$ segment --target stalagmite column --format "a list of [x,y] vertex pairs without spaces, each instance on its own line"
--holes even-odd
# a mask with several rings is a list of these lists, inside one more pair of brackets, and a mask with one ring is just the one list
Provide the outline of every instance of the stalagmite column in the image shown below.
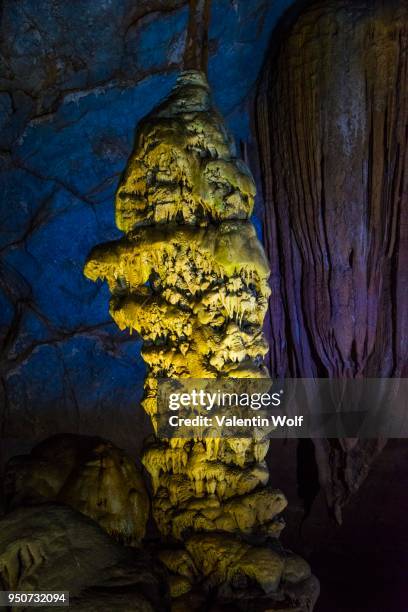
[[[119,328],[137,331],[144,340],[142,355],[148,366],[143,405],[156,427],[157,405],[157,381],[158,377],[183,378],[263,377],[267,375],[262,360],[268,348],[262,333],[262,324],[267,308],[269,267],[253,226],[248,219],[252,211],[255,188],[249,169],[236,156],[234,146],[219,115],[212,107],[208,83],[202,73],[188,70],[181,75],[172,94],[139,125],[135,146],[116,195],[116,223],[126,236],[121,240],[95,247],[84,269],[89,279],[107,279],[112,293],[110,312]],[[278,514],[287,506],[282,492],[267,487],[268,471],[265,461],[268,443],[245,439],[161,440],[157,438],[144,449],[143,462],[151,476],[154,494],[153,513],[164,540],[178,540],[186,544],[181,553],[163,553],[163,560],[174,573],[173,594],[178,595],[190,589],[196,574],[210,576],[211,584],[223,585],[224,592],[232,596],[235,587],[249,594],[251,583],[260,592],[282,601],[295,583],[310,582],[310,569],[303,560],[283,550],[277,539],[284,523]],[[314,594],[303,598],[298,594],[304,609],[312,609]],[[194,561],[191,571],[180,571],[186,556]]]

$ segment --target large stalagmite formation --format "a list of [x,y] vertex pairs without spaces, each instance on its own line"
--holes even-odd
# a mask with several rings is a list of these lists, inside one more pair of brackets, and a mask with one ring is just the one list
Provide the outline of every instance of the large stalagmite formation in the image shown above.
[[[265,229],[266,248],[272,267],[271,285],[272,291],[268,315],[269,365],[272,374],[299,377],[402,377],[407,375],[407,306],[408,268],[407,227],[408,5],[404,0],[359,0],[324,0],[310,4],[284,34],[275,57],[271,54],[263,72],[257,99],[257,123],[266,208]],[[366,475],[370,461],[383,443],[373,441],[332,443],[317,441],[320,475],[330,503],[339,518],[341,506]]]
[[[266,377],[263,361],[267,348],[262,329],[269,293],[268,281],[269,267],[253,226],[248,219],[252,211],[255,188],[249,169],[236,156],[234,146],[211,102],[208,84],[202,72],[188,71],[181,75],[172,94],[139,125],[134,150],[120,184],[116,199],[116,223],[127,234],[123,240],[95,247],[84,269],[90,279],[107,279],[112,293],[110,312],[119,327],[137,331],[144,340],[142,355],[148,365],[143,406],[157,426],[157,378]],[[153,515],[164,538],[186,541],[186,550],[163,554],[163,560],[174,573],[173,594],[178,595],[190,589],[195,571],[179,572],[189,554],[200,576],[208,576],[213,585],[241,583],[255,584],[260,591],[283,601],[286,586],[310,579],[310,569],[303,560],[284,551],[277,540],[284,523],[278,515],[287,504],[283,494],[266,486],[269,474],[265,461],[268,443],[247,439],[160,440],[156,438],[146,445],[143,461],[153,480]],[[300,600],[305,610],[312,608],[315,592]],[[256,536],[260,546],[242,542],[240,535]]]

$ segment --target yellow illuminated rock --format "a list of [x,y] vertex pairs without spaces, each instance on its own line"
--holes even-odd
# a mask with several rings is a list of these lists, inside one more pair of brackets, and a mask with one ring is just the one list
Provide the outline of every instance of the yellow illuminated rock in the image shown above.
[[12,458],[7,464],[6,471],[5,501],[9,510],[34,503],[57,502],[69,505],[99,523],[104,530],[120,541],[128,545],[139,545],[144,536],[149,515],[149,497],[142,477],[131,457],[108,441],[101,438],[71,434],[58,434],[43,441],[32,449],[30,455],[23,455]]
[[[212,107],[208,83],[201,73],[191,71],[182,74],[170,96],[139,124],[134,149],[116,194],[116,224],[126,233],[122,240],[97,246],[89,256],[85,269],[87,278],[107,280],[112,294],[110,312],[119,328],[137,332],[144,340],[142,355],[148,366],[143,406],[157,428],[157,378],[223,378],[268,377],[262,361],[268,348],[261,330],[270,292],[268,284],[269,265],[249,217],[252,211],[255,187],[249,170],[238,157],[220,116]],[[278,548],[241,542],[240,535],[277,538],[284,524],[278,515],[286,506],[286,499],[281,492],[266,487],[269,475],[265,460],[269,442],[227,439],[157,440],[147,442],[142,460],[153,481],[153,515],[164,538],[186,541],[192,560],[190,566],[178,552],[172,564],[170,552],[163,559],[173,573],[172,592],[181,596],[195,580],[194,566],[200,575],[212,573],[217,583],[228,582],[237,574],[243,574],[267,593],[278,591],[284,575],[304,580],[309,571],[295,564],[285,573],[286,555]]]
[[236,156],[233,142],[226,131],[221,116],[212,108],[209,85],[201,73],[190,71],[184,73],[172,94],[150,115],[140,123],[135,142],[135,146],[116,196],[116,223],[121,230],[127,233],[142,223],[165,223],[176,221],[195,225],[200,222],[206,226],[209,220],[218,221],[229,219],[247,219],[252,210],[255,191],[255,185],[249,170]]

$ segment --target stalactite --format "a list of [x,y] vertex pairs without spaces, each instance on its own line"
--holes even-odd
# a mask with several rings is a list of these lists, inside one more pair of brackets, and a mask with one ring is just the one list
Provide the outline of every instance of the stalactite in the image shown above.
[[190,5],[189,22],[183,64],[185,70],[196,70],[205,73],[207,72],[208,54],[208,31],[210,18],[211,0],[190,0]]
[[[269,363],[271,374],[299,377],[401,377],[407,375],[407,259],[407,151],[408,81],[407,71],[408,7],[405,1],[395,0],[385,3],[378,0],[323,0],[307,6],[282,36],[277,52],[269,57],[262,75],[256,103],[256,114],[265,203],[265,243],[272,269],[271,294],[266,330],[270,348]],[[368,466],[384,442],[341,441],[337,443],[316,442],[322,481],[330,504],[340,519],[341,507],[367,474]]]

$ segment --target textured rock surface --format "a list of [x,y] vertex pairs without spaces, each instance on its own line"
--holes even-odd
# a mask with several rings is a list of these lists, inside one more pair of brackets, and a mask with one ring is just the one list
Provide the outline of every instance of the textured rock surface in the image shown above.
[[[252,211],[255,189],[249,169],[237,158],[234,146],[212,104],[207,79],[201,71],[185,71],[180,76],[170,96],[138,125],[134,150],[117,191],[115,207],[117,226],[125,231],[125,239],[94,247],[83,270],[90,280],[107,280],[112,294],[110,313],[120,327],[135,329],[144,339],[142,354],[148,365],[143,406],[151,418],[156,432],[158,415],[157,386],[159,378],[268,378],[262,359],[267,349],[261,329],[267,305],[269,269],[260,243],[248,218]],[[250,598],[252,582],[262,594],[276,593],[283,600],[286,582],[299,584],[310,578],[310,569],[304,561],[302,568],[290,557],[286,567],[286,556],[277,542],[282,525],[277,517],[287,504],[283,494],[265,487],[269,474],[264,460],[269,444],[255,439],[209,439],[197,436],[193,439],[177,438],[148,440],[142,461],[152,478],[153,490],[153,515],[164,538],[187,539],[186,546],[199,575],[209,579],[212,586],[219,586],[221,596],[235,595],[234,582],[240,583],[239,591]],[[172,582],[172,593],[178,597],[188,590],[192,576],[185,573],[183,559],[181,579],[176,574]],[[245,534],[256,539],[259,545],[246,544],[238,537]],[[276,542],[275,549],[268,544],[268,535]]]
[[[0,353],[0,424],[2,436],[9,438],[10,451],[5,440],[0,452],[22,453],[31,448],[31,438],[38,441],[60,430],[96,434],[112,439],[121,446],[134,444],[135,434],[144,426],[143,412],[133,410],[140,400],[145,369],[139,353],[140,341],[117,330],[107,314],[107,289],[90,283],[81,275],[84,261],[92,245],[118,237],[112,213],[112,202],[118,179],[132,150],[134,126],[168,93],[181,66],[188,21],[188,5],[181,0],[105,0],[101,2],[78,0],[74,4],[59,0],[4,0],[0,14],[0,192],[1,196]],[[249,125],[245,102],[255,82],[273,26],[291,0],[252,0],[218,0],[212,5],[208,47],[209,75],[218,104],[238,140],[249,140]]]
[[[83,611],[98,612],[109,610],[132,612],[154,612],[168,609],[165,571],[152,561],[146,552],[140,553],[117,544],[93,521],[64,505],[43,504],[39,506],[17,510],[0,519],[0,585],[3,590],[70,591],[70,608]],[[41,606],[41,610],[54,609]]]
[[230,219],[247,219],[252,211],[255,192],[255,186],[249,171],[237,156],[234,142],[226,132],[221,116],[212,108],[209,88],[198,71],[184,72],[182,93],[179,87],[174,90],[162,105],[155,109],[138,127],[134,151],[128,163],[116,196],[116,223],[119,229],[127,233],[140,224],[152,225],[172,221],[188,224],[205,224]]
[[16,456],[7,463],[5,475],[5,493],[7,510],[48,501],[56,501],[67,504],[98,522],[103,529],[123,543],[135,545],[139,544],[145,533],[149,512],[149,498],[141,475],[132,458],[109,442],[99,438],[66,434],[55,436],[44,441],[33,449],[30,455]]
[[[255,188],[249,170],[238,158],[221,120],[212,105],[208,84],[202,72],[183,72],[172,94],[138,126],[134,150],[116,194],[116,222],[126,233],[125,239],[96,247],[90,255],[84,273],[93,280],[107,280],[112,294],[110,313],[121,328],[135,329],[144,339],[142,354],[148,366],[143,405],[156,427],[158,409],[156,397],[157,379],[161,377],[213,378],[219,376],[265,376],[261,360],[267,349],[261,330],[267,303],[269,269],[253,226],[246,220],[252,211]],[[243,441],[234,449],[234,441],[214,440],[203,442],[175,439],[151,443],[144,452],[143,462],[152,476],[154,492],[153,513],[161,531],[179,538],[190,528],[238,530],[240,509],[232,512],[224,508],[225,499],[249,493],[268,477],[263,461],[269,444]]]
[[[306,377],[382,377],[407,375],[408,250],[407,245],[407,118],[408,114],[407,3],[398,0],[357,2],[327,1],[311,3],[283,36],[276,57],[270,57],[263,73],[257,100],[257,120],[266,207],[265,224],[265,242],[272,268],[269,321],[266,327],[271,348],[269,362],[272,374]],[[349,441],[316,443],[320,476],[330,504],[340,519],[340,507],[366,475],[370,463],[383,443]]]

